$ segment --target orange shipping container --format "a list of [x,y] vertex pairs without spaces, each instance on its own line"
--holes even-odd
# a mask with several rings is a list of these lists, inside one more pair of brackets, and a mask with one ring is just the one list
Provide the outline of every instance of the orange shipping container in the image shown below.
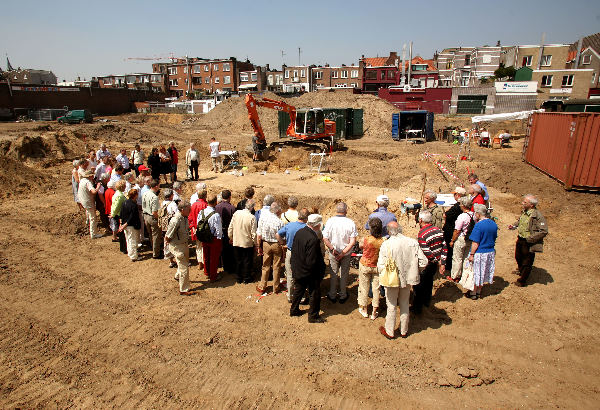
[[566,189],[600,189],[600,114],[588,113],[534,113],[530,119],[529,134],[525,142],[524,153],[524,160],[530,164],[564,184]]

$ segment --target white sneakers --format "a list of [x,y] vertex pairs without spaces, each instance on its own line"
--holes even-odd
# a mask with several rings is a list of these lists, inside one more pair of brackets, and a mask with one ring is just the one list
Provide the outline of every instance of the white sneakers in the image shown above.
[[[369,316],[366,307],[365,308],[361,307],[359,307],[358,311],[364,318],[368,318]],[[378,316],[378,311],[375,309],[374,309],[370,317],[371,320],[375,320]]]

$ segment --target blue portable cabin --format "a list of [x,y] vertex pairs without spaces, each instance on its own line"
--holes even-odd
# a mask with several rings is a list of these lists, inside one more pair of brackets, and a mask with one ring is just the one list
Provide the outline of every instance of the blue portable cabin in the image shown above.
[[432,141],[435,139],[434,134],[434,113],[423,110],[416,110],[412,111],[404,111],[392,114],[392,138],[397,141],[402,140],[415,140]]

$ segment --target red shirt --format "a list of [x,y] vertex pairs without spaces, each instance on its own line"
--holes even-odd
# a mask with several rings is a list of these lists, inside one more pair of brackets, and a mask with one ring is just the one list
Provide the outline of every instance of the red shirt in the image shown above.
[[[485,201],[482,194],[480,193],[478,193],[472,200],[472,204],[481,204],[485,205]],[[474,211],[474,207],[473,208],[472,206],[471,211]]]
[[107,188],[104,193],[105,199],[105,212],[107,215],[111,215],[112,199],[115,192],[113,188]]
[[197,226],[197,219],[200,211],[204,209],[208,206],[207,202],[203,199],[198,199],[191,207],[190,213],[188,217],[188,220],[191,231],[191,238],[193,241],[197,240],[195,233]]

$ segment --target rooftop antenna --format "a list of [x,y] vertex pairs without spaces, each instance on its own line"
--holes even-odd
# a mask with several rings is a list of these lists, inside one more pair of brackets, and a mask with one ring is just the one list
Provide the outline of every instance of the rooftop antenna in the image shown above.
[[401,80],[400,85],[403,86],[405,85],[405,65],[406,47],[406,43],[404,43],[402,49],[402,63],[401,76]]
[[301,64],[301,52],[302,52],[300,47],[298,47],[299,64],[300,67]]
[[282,66],[284,63],[284,56],[287,54],[283,51],[285,50],[280,50],[282,59]]

